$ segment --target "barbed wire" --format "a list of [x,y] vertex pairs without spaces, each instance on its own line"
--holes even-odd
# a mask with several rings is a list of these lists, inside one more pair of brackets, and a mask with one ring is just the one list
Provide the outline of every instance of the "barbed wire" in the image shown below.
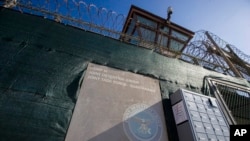
[[111,10],[109,10],[103,7],[98,7],[94,4],[88,4],[81,0],[7,0],[3,1],[0,1],[0,6],[17,10],[23,13],[27,13],[40,16],[66,25],[70,25],[81,29],[117,39],[129,39],[130,43],[152,49],[157,52],[164,55],[171,56],[175,57],[181,54],[181,59],[191,63],[198,64],[209,68],[222,73],[233,74],[230,70],[228,65],[223,58],[219,56],[214,54],[213,48],[213,44],[210,40],[205,33],[207,32],[221,49],[226,52],[232,52],[245,62],[250,64],[250,57],[242,52],[234,46],[226,42],[216,35],[210,32],[203,30],[197,31],[195,35],[191,41],[187,45],[183,52],[179,52],[171,48],[166,48],[165,45],[167,40],[163,38],[159,38],[159,42],[155,43],[154,38],[155,37],[154,33],[147,33],[150,31],[144,30],[140,30],[140,33],[132,35],[122,33],[122,29],[124,26],[126,20],[126,16]]
[[[215,50],[212,43],[204,33],[208,31],[203,30],[196,32],[194,37],[193,38],[188,44],[183,52],[183,54],[187,54],[186,55],[182,55],[182,59],[189,61],[191,61],[191,63],[203,66],[209,68],[213,70],[217,70],[222,73],[226,73],[225,72],[221,70],[223,70],[227,69],[229,67],[228,65],[222,57],[215,55],[214,54],[214,50]],[[190,59],[190,57],[185,56],[188,55],[193,57],[195,58]]]
[[[181,59],[185,60],[185,61],[205,67],[215,71],[233,76],[235,76],[228,63],[223,56],[219,55],[217,50],[216,52],[216,50],[215,43],[221,50],[228,54],[240,59],[243,64],[250,64],[250,56],[249,56],[245,54],[235,47],[235,46],[231,45],[216,35],[210,32],[203,30],[201,30],[196,32],[194,37],[193,38],[188,44],[182,54]],[[250,81],[250,76],[249,72],[250,72],[248,67],[243,65],[238,65],[239,62],[233,60],[232,64],[238,69],[244,78],[245,78]],[[208,34],[210,35],[209,36],[213,39],[208,38]],[[214,40],[215,44],[214,43],[210,40]]]
[[48,19],[54,20],[61,23],[68,25],[74,26],[85,30],[97,33],[102,35],[107,36],[118,39],[120,36],[121,31],[124,25],[126,19],[126,15],[116,13],[115,11],[109,10],[103,7],[98,7],[93,4],[88,4],[81,0],[7,0],[4,2],[0,3],[3,7],[12,8],[24,13],[28,13],[41,16]]
[[243,60],[249,64],[250,64],[250,56],[248,55],[247,55],[240,50],[236,47],[234,45],[228,44],[228,45],[239,58]]
[[232,52],[236,55],[246,63],[250,64],[250,56],[248,55],[247,55],[241,51],[236,47],[235,46],[230,44],[224,40],[222,39],[218,36],[210,32],[209,33],[214,40],[219,46],[219,47],[223,49],[224,51],[229,52],[234,51]]

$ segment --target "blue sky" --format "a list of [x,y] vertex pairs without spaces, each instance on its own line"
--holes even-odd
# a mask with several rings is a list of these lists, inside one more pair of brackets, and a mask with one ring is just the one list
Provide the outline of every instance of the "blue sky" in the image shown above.
[[171,21],[176,23],[180,25],[193,31],[197,31],[202,29],[207,30],[217,35],[230,44],[235,46],[246,54],[250,56],[250,0],[82,0],[89,4],[94,4],[98,7],[103,7],[121,14],[127,15],[129,9],[132,4],[144,9],[152,13],[162,17],[166,17],[167,11],[168,6],[172,6],[174,11],[172,16]]

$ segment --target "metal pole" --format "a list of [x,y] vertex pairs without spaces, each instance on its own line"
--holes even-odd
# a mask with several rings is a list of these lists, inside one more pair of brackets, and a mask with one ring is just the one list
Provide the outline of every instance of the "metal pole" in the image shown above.
[[226,62],[232,70],[234,73],[236,77],[240,77],[243,78],[242,74],[238,71],[232,63],[227,57],[221,49],[217,44],[212,38],[210,34],[206,31],[205,33],[208,38],[213,44],[220,55],[224,58]]

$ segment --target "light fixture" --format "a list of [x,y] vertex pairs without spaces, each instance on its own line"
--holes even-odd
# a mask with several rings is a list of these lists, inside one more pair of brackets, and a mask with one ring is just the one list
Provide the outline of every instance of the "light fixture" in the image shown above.
[[167,16],[167,23],[170,23],[171,14],[173,13],[173,10],[171,6],[169,6],[167,12],[168,13]]

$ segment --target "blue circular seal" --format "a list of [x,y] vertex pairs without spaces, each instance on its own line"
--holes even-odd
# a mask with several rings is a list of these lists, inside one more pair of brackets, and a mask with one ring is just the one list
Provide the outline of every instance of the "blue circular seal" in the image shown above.
[[126,110],[123,117],[123,124],[124,130],[126,134],[131,141],[157,141],[161,138],[162,130],[162,126],[160,118],[157,112],[156,111],[145,104],[143,104],[139,103],[141,104],[136,104],[132,105],[126,109]]

